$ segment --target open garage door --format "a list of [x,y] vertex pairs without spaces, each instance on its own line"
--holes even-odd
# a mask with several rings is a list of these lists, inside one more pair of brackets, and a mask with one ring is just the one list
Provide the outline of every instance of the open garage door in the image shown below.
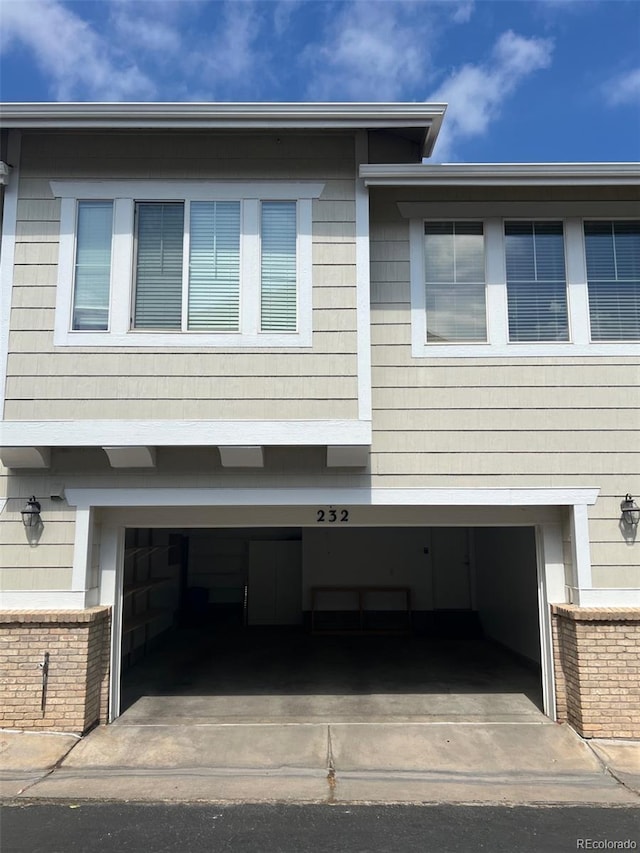
[[451,719],[538,714],[541,707],[540,640],[534,527],[413,527],[285,528],[243,528],[182,530],[136,529],[127,532],[124,568],[122,658],[122,711],[152,720],[154,714],[194,720],[299,719]]

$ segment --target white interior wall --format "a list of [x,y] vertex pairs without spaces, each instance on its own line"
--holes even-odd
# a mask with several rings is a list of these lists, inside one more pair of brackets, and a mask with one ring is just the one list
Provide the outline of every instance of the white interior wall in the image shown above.
[[[432,585],[431,534],[429,528],[351,528],[327,529],[307,528],[303,530],[303,607],[308,610],[311,606],[310,589],[314,586],[344,586],[355,585],[412,587],[412,609],[432,609]],[[399,605],[397,598],[389,596],[387,601],[382,597],[377,598],[377,606],[393,609]],[[339,609],[341,605],[338,597],[332,605],[330,597],[324,596],[322,607]]]
[[537,572],[534,528],[511,527],[507,528],[477,528],[473,530],[477,603],[481,624],[486,635],[531,660],[540,662],[540,641],[537,599]]

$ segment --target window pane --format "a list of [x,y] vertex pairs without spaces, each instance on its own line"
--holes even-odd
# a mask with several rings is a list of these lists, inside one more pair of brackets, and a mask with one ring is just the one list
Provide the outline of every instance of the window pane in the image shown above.
[[593,221],[584,223],[591,332],[592,341],[611,341],[640,340],[640,221],[613,222],[609,221]]
[[619,279],[637,281],[640,277],[640,222],[619,222],[614,225],[617,275]]
[[564,254],[563,227],[561,222],[505,222],[505,235],[509,337],[512,342],[531,341],[569,341],[569,335]]
[[240,202],[192,202],[190,213],[190,257],[188,327],[192,330],[237,331],[239,327],[240,281]]
[[476,222],[447,222],[443,223],[425,223],[425,264],[427,343],[473,342],[486,341],[486,318],[483,225]]
[[261,331],[295,331],[297,327],[297,276],[296,243],[297,231],[295,202],[262,202],[261,213]]
[[425,265],[427,282],[455,282],[454,261],[454,223],[427,223],[425,227]]
[[585,222],[585,237],[587,270],[588,280],[616,280],[615,258],[613,234],[613,222]]
[[113,203],[109,201],[80,201],[78,204],[73,316],[72,330],[98,330],[103,331],[108,329],[113,219]]
[[183,241],[184,221],[184,208],[182,203],[140,203],[136,204],[137,224],[137,252],[134,327],[156,329],[181,329]]

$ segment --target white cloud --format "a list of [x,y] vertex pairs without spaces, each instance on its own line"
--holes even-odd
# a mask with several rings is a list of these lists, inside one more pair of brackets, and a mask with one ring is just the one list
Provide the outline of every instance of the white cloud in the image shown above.
[[[310,43],[301,54],[301,61],[311,70],[312,78],[307,88],[307,97],[320,100],[392,100],[402,96],[410,82],[423,78],[430,59],[429,31],[430,23],[427,14],[414,14],[416,6],[412,4],[390,2],[373,4],[356,2],[347,4],[329,23],[321,43]],[[328,12],[332,12],[334,8],[327,5]]]
[[457,23],[466,23],[471,19],[475,6],[475,0],[461,0],[457,4],[452,16],[452,20]]
[[[111,10],[110,21],[119,44],[129,44],[140,50],[165,57],[179,52],[182,42],[178,28],[173,19],[174,4],[169,2],[157,3],[151,8],[148,3],[136,3],[129,0],[111,0],[110,6]],[[167,20],[163,19],[162,14],[170,16]]]
[[286,31],[295,13],[299,10],[303,8],[304,0],[274,0],[273,4],[273,20],[275,33],[277,37],[281,37]]
[[56,100],[90,99],[107,100],[145,99],[155,95],[155,86],[137,65],[107,43],[92,27],[57,0],[4,0],[2,13],[3,49],[8,50],[15,42],[20,43],[32,51],[37,65],[50,82],[50,91]]
[[638,68],[619,75],[610,81],[604,88],[604,92],[614,105],[636,104],[640,105],[640,68]]
[[215,32],[198,41],[198,48],[191,51],[185,63],[190,75],[197,77],[201,86],[211,85],[214,89],[232,81],[236,90],[245,89],[249,91],[259,88],[265,62],[265,54],[258,44],[264,22],[258,5],[248,0],[244,2],[234,2],[230,0],[216,5],[218,11]]
[[446,101],[449,105],[435,151],[436,158],[441,161],[452,158],[456,141],[484,134],[490,124],[500,113],[503,103],[529,75],[550,65],[553,48],[553,43],[550,39],[526,38],[508,30],[501,35],[494,46],[490,59],[486,64],[474,65],[468,64],[453,72],[427,100],[434,102]]

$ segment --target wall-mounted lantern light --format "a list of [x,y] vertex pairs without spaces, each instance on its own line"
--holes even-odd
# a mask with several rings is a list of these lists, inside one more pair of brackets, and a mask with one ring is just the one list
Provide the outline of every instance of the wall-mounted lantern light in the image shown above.
[[41,520],[40,516],[41,504],[36,500],[35,496],[31,496],[25,507],[21,512],[23,524],[27,528],[37,527]]
[[630,494],[626,494],[625,498],[621,504],[622,517],[624,522],[631,527],[637,527],[640,522],[640,509]]

